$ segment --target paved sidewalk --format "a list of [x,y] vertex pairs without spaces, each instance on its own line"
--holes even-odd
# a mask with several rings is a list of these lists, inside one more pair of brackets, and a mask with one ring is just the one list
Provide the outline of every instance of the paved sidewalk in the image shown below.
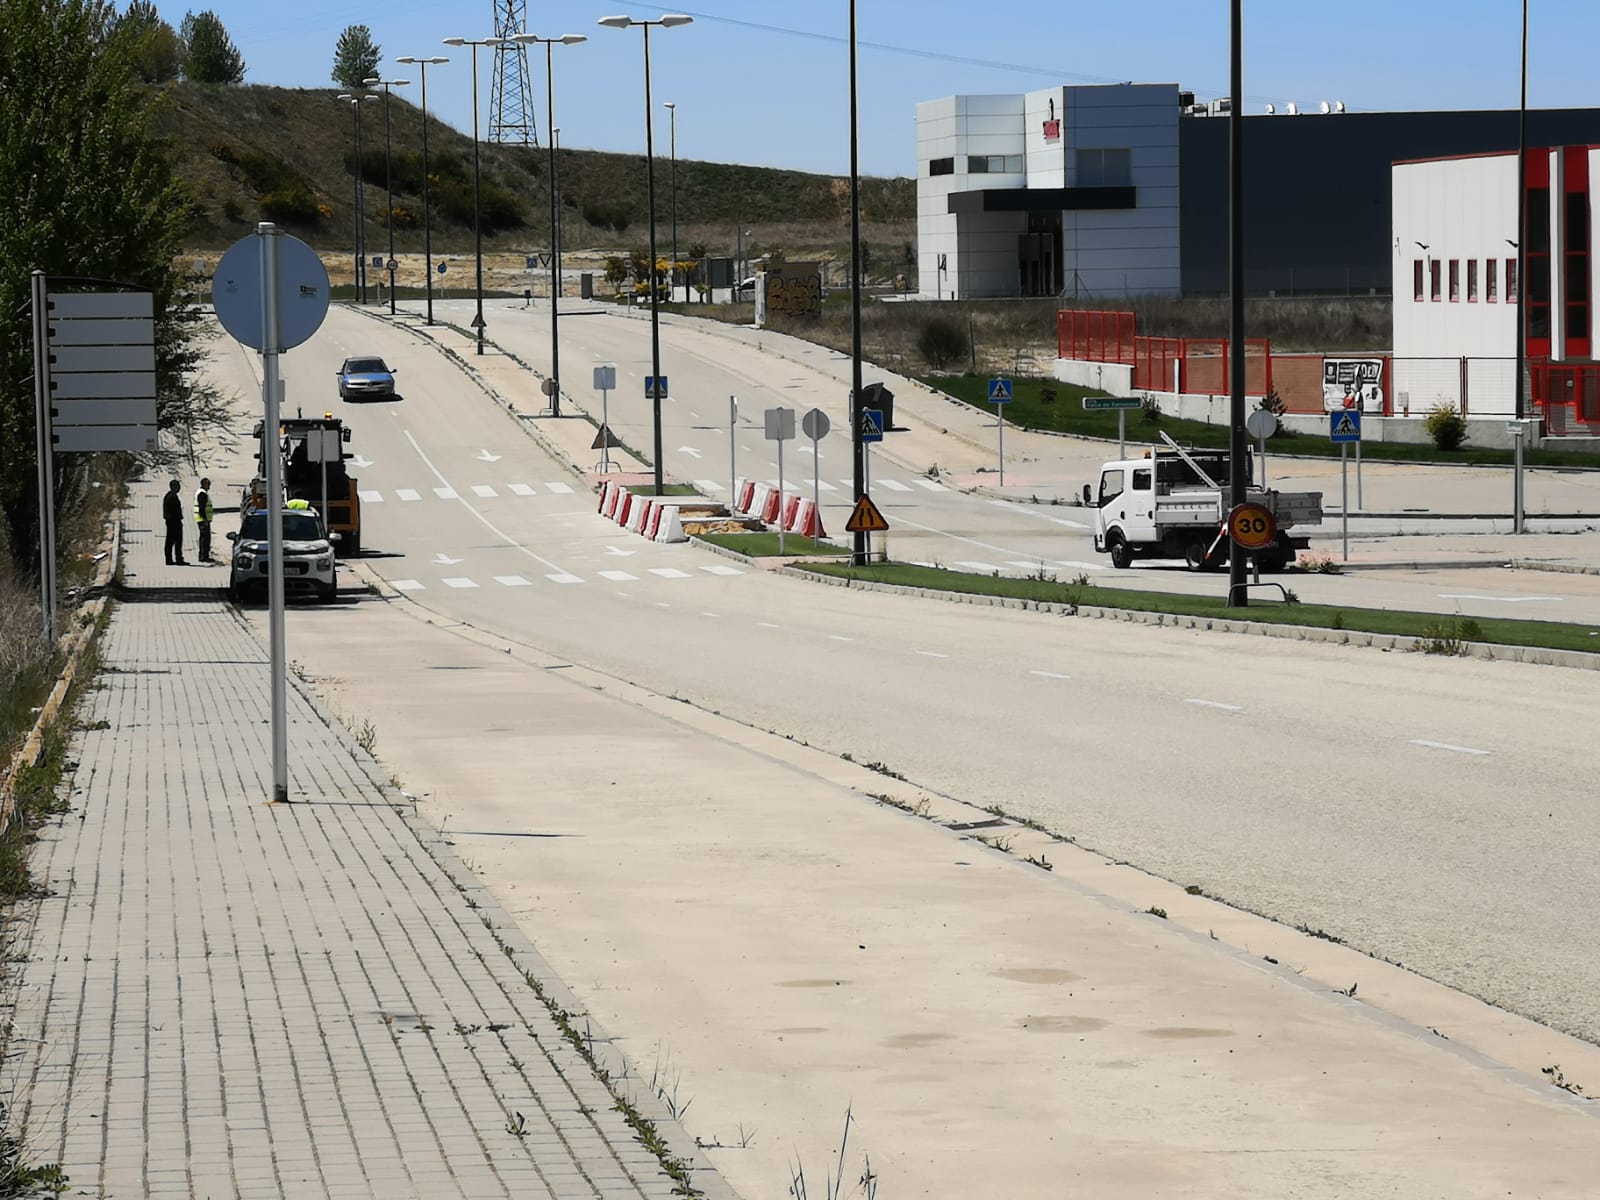
[[[492,899],[376,772],[375,761],[290,681],[291,804],[271,804],[266,650],[222,600],[223,569],[161,566],[158,489],[143,488],[125,529],[127,590],[101,643],[103,674],[78,711],[66,815],[43,831],[32,864],[43,897],[21,911],[12,952],[21,964],[7,1048],[7,1092],[31,1162],[62,1162],[73,1195],[180,1197],[532,1197],[667,1200],[676,1186],[634,1134],[605,1086],[558,1026],[530,979],[563,1010],[580,1007]],[[709,1169],[696,1170],[695,1183],[715,1196],[730,1194]],[[664,1137],[681,1152],[683,1132],[659,1119]],[[635,1100],[646,1116],[659,1117],[648,1095]]]

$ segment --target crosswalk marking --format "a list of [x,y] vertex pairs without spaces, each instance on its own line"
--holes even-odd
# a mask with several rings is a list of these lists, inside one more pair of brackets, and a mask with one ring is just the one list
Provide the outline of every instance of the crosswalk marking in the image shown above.
[[362,503],[383,503],[383,496],[381,492],[376,490],[360,490],[357,495]]
[[397,489],[396,494],[401,501],[408,502],[415,502],[420,500],[420,495],[416,490],[403,488]]
[[498,494],[493,487],[486,485],[473,485],[472,490],[475,495],[482,498],[496,498]]
[[889,490],[899,492],[910,492],[912,489],[907,485],[895,479],[882,478],[876,481],[883,487]]
[[413,579],[400,579],[391,581],[391,586],[401,592],[407,592],[425,590],[425,586],[420,581]]
[[444,500],[450,500],[459,498],[456,492],[453,488],[445,487],[435,487],[433,490],[437,497]]
[[545,485],[550,492],[561,495],[572,494],[573,490],[568,484],[561,482],[547,482]]
[[918,485],[929,491],[940,492],[946,490],[943,485],[930,479],[921,478],[917,478],[913,481]]
[[511,483],[508,488],[516,495],[526,497],[537,495],[536,490],[524,483]]
[[532,586],[531,581],[526,578],[519,575],[507,575],[505,576],[494,576],[496,582],[509,587],[521,587]]
[[818,479],[816,484],[819,491],[829,492],[833,492],[838,490],[835,485],[825,480]]
[[601,577],[613,582],[626,582],[637,581],[637,576],[625,571],[617,570],[603,570],[599,572]]
[[578,584],[583,582],[581,578],[567,573],[552,573],[546,575],[546,578],[552,582],[560,584]]
[[717,481],[706,479],[697,479],[693,481],[696,487],[703,492],[708,493],[720,492],[725,490],[723,486]]
[[737,576],[743,573],[740,569],[729,566],[717,564],[703,565],[700,570],[710,574],[722,576]]
[[472,579],[463,577],[448,577],[441,580],[448,587],[455,589],[475,589],[480,586]]
[[650,573],[662,578],[675,579],[690,578],[688,573],[677,569],[668,567],[670,568],[649,568]]

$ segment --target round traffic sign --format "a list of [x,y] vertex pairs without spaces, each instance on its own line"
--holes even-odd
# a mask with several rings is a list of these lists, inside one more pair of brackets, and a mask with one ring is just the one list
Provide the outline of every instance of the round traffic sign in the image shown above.
[[1270,509],[1258,503],[1244,503],[1235,507],[1230,511],[1227,521],[1227,531],[1234,544],[1245,550],[1260,550],[1272,544],[1276,535],[1276,520]]
[[437,267],[437,272],[442,275],[446,273],[447,265],[445,262],[440,262]]
[[831,427],[831,423],[826,413],[819,408],[814,408],[806,413],[802,419],[802,429],[806,436],[815,441],[819,440],[827,435]]
[[[219,261],[213,279],[213,303],[219,322],[238,342],[257,350],[281,351],[305,343],[322,325],[329,303],[328,275],[319,257],[305,242],[282,233],[248,235],[233,244]],[[277,245],[277,347],[265,347],[261,237],[270,236]]]
[[399,264],[397,259],[391,258],[387,260],[385,265],[387,270],[392,273],[398,269]]
[[1278,428],[1278,419],[1275,414],[1266,409],[1257,409],[1250,413],[1246,420],[1246,430],[1250,436],[1262,440],[1272,437]]

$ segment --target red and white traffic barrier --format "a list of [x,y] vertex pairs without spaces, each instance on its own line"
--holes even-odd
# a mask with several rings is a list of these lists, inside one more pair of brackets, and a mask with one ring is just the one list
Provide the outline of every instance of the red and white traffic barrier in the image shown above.
[[753,503],[755,488],[754,481],[739,476],[735,483],[732,501],[730,506],[733,512],[740,515],[747,515],[750,511]]
[[681,522],[679,506],[675,505],[661,505],[659,509],[659,513],[652,536],[654,541],[663,543],[684,542],[688,539]]
[[815,540],[825,537],[819,509],[811,498],[795,497],[796,502],[788,513],[783,527],[786,532],[800,534]]
[[754,514],[765,524],[772,525],[780,519],[783,495],[775,489],[768,486],[761,498],[760,511]]
[[626,527],[632,532],[641,533],[656,502],[653,498],[636,498],[629,515]]

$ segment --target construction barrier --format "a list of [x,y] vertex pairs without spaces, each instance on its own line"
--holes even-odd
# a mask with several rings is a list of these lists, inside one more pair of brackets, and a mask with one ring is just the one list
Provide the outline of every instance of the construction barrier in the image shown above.
[[753,481],[741,477],[736,480],[731,508],[734,513],[741,515],[747,515],[750,511],[753,502],[755,485]]
[[819,509],[811,498],[795,497],[797,502],[786,516],[783,528],[785,532],[796,533],[814,539],[820,539],[826,536],[823,529]]
[[655,505],[655,500],[651,498],[638,499],[632,507],[626,527],[632,532],[641,533],[652,509]]
[[685,542],[688,538],[681,523],[679,506],[675,505],[662,505],[660,518],[653,535],[653,540],[664,543]]
[[607,481],[602,490],[601,514],[610,519],[615,520],[621,497],[627,494],[621,484],[615,481]]
[[792,495],[784,494],[779,522],[784,531],[793,531],[795,515],[801,500],[798,494]]
[[625,526],[636,499],[634,495],[625,489],[621,489],[615,509],[611,515],[613,520],[619,525]]
[[756,516],[765,524],[771,525],[778,521],[781,512],[782,494],[770,487],[766,487],[765,491],[761,498],[759,511],[752,514]]
[[652,505],[641,527],[640,533],[648,540],[655,540],[662,515],[667,506],[658,503]]

